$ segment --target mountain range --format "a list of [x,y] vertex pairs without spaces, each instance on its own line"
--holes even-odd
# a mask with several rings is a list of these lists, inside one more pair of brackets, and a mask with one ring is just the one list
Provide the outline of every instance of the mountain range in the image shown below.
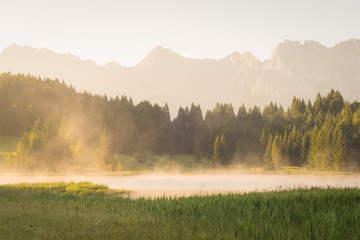
[[280,105],[288,104],[294,96],[306,99],[315,99],[317,92],[324,94],[332,88],[341,92],[345,99],[352,101],[359,99],[360,89],[360,39],[351,39],[339,43],[332,47],[326,47],[315,41],[307,41],[303,43],[286,40],[278,45],[273,51],[270,59],[261,62],[249,52],[242,53],[234,52],[218,60],[210,59],[195,59],[184,57],[169,49],[159,46],[149,52],[141,62],[134,66],[130,67],[121,66],[114,61],[100,66],[91,60],[83,60],[71,54],[59,54],[47,49],[38,49],[27,46],[10,45],[0,53],[0,72],[24,73],[43,77],[56,78],[74,86],[76,90],[111,96],[124,95],[131,97],[135,103],[145,100],[162,105],[168,103],[173,118],[176,114],[179,106],[188,106],[192,103],[199,104],[203,110],[212,109],[217,102],[232,103],[236,110],[243,103],[248,107],[255,105],[262,107],[272,101]]

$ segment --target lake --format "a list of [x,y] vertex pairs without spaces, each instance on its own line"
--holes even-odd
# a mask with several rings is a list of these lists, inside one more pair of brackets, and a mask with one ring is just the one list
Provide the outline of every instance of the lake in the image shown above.
[[95,184],[103,183],[114,189],[124,189],[133,190],[136,196],[148,196],[177,195],[186,196],[196,194],[205,194],[235,192],[262,191],[299,187],[359,187],[360,179],[360,175],[306,175],[284,174],[226,174],[184,175],[178,174],[174,175],[166,174],[159,174],[157,175],[116,176],[0,176],[0,184],[4,184],[46,182],[52,182],[61,181],[68,182],[72,181],[76,182],[85,181],[89,181]]

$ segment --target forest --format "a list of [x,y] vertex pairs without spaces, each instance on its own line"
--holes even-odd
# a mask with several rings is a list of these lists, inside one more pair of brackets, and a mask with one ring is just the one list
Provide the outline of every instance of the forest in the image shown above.
[[324,171],[357,170],[360,166],[360,103],[346,101],[339,91],[333,90],[323,97],[318,93],[314,101],[301,99],[294,97],[286,110],[272,101],[261,110],[257,105],[247,109],[243,104],[236,112],[231,103],[217,103],[214,108],[203,113],[199,105],[194,104],[179,108],[177,116],[170,118],[169,107],[146,101],[134,104],[131,97],[122,96],[113,98],[105,95],[95,95],[88,92],[78,92],[70,85],[56,79],[44,79],[28,75],[4,73],[0,75],[0,136],[22,136],[15,152],[8,154],[4,167],[27,170],[39,169],[57,171],[67,166],[89,167],[112,171],[121,169],[121,163],[116,160],[116,154],[124,154],[134,156],[141,163],[146,156],[140,153],[146,149],[160,155],[167,154],[172,156],[177,154],[192,155],[199,161],[206,159],[211,167],[226,167],[234,163],[263,167],[270,170],[275,170],[285,166],[298,166]]

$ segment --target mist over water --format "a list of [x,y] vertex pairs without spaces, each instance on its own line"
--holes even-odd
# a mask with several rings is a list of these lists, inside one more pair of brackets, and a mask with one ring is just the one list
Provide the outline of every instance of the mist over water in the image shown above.
[[68,182],[72,181],[76,182],[85,181],[89,181],[95,184],[105,184],[114,189],[124,189],[138,191],[146,191],[146,195],[152,191],[160,193],[173,193],[178,190],[181,196],[188,191],[193,193],[210,192],[244,192],[253,191],[274,190],[278,188],[311,187],[359,187],[360,179],[360,175],[296,175],[274,174],[231,174],[191,175],[158,175],[117,176],[0,176],[0,184],[4,184],[46,182],[52,182],[61,181]]

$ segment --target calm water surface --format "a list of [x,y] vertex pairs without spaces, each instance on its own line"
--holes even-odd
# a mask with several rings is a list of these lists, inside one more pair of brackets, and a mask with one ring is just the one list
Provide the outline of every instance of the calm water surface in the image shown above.
[[174,190],[205,191],[237,191],[272,190],[280,187],[283,188],[303,186],[310,186],[325,187],[329,186],[342,187],[359,187],[360,181],[360,175],[329,175],[325,176],[319,175],[276,175],[268,174],[264,175],[256,174],[216,174],[212,175],[158,175],[116,176],[0,176],[0,184],[47,182],[63,181],[66,182],[75,181],[73,182],[88,181],[98,184],[103,183],[114,189],[145,190]]

